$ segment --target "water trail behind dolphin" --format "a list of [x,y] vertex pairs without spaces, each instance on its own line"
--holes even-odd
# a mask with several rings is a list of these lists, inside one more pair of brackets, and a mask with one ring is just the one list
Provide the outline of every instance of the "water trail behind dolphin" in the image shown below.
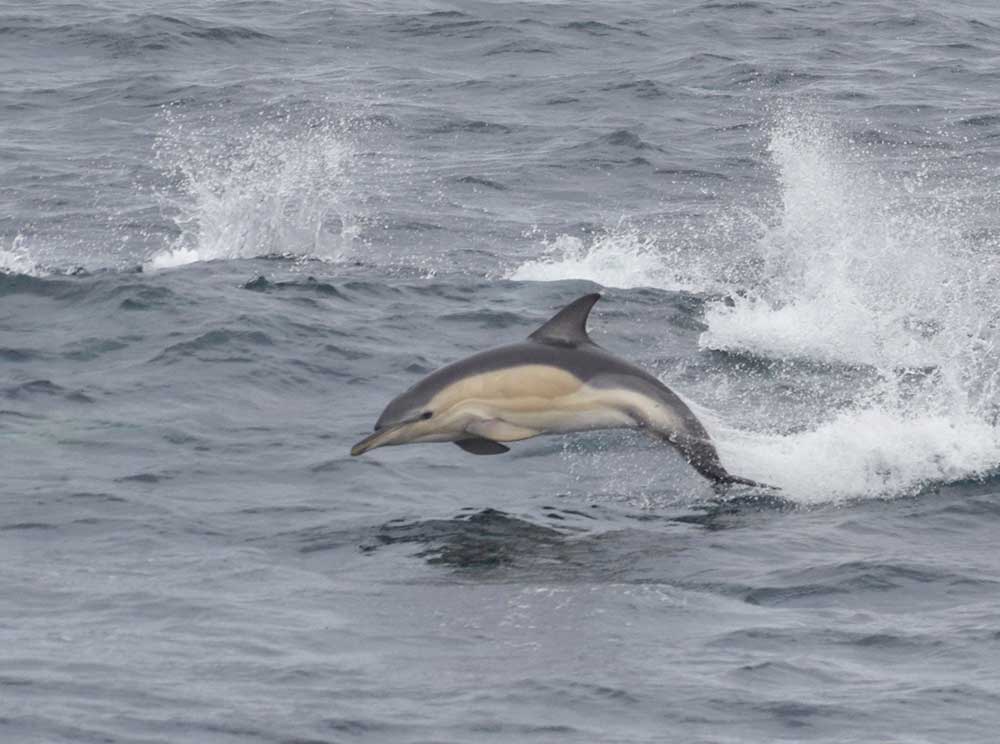
[[752,246],[760,259],[758,275],[728,302],[710,302],[705,318],[710,328],[701,338],[703,348],[743,352],[774,359],[801,358],[837,365],[862,365],[874,371],[846,409],[834,405],[824,389],[814,389],[816,421],[804,428],[799,420],[775,422],[789,430],[773,436],[741,437],[732,457],[776,468],[780,484],[804,497],[908,494],[928,484],[984,476],[1000,464],[1000,430],[996,427],[1000,290],[997,284],[997,245],[982,242],[980,206],[968,200],[971,184],[937,183],[929,173],[930,164],[919,163],[904,175],[896,175],[867,148],[845,140],[816,119],[788,116],[772,130],[769,151],[778,170],[782,201]]
[[[777,178],[777,198],[763,208],[732,204],[702,229],[703,254],[662,248],[663,236],[638,237],[622,243],[606,239],[520,266],[512,278],[584,278],[624,287],[639,286],[724,292],[727,298],[706,303],[707,331],[699,338],[703,350],[733,353],[783,368],[800,363],[824,367],[823,377],[804,375],[776,387],[763,376],[753,391],[740,381],[747,368],[741,362],[718,368],[709,375],[686,375],[691,384],[679,387],[689,398],[725,414],[706,417],[727,467],[782,487],[784,495],[804,502],[913,493],[931,484],[987,476],[1000,464],[998,329],[1000,325],[1000,246],[983,223],[988,209],[968,197],[981,191],[977,182],[936,179],[933,164],[906,150],[884,158],[868,146],[855,144],[817,117],[783,114],[771,128],[767,154]],[[699,279],[700,288],[677,282],[679,276]],[[843,384],[816,383],[831,376],[851,381]],[[806,405],[786,406],[782,399],[791,395]],[[664,375],[676,387],[678,371]],[[844,401],[844,386],[851,386],[850,401]],[[734,429],[734,417],[749,425]],[[641,244],[641,260],[630,261]]]

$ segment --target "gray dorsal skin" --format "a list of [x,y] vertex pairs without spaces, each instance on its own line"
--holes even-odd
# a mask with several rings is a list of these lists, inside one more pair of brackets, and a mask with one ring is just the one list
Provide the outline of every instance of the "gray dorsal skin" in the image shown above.
[[356,444],[351,453],[357,455],[379,446],[421,442],[453,442],[467,452],[482,455],[498,455],[510,450],[504,443],[540,435],[609,428],[635,428],[675,447],[699,473],[714,482],[764,485],[726,472],[707,431],[687,405],[656,377],[596,345],[586,333],[587,317],[601,295],[594,293],[576,299],[531,334],[526,341],[484,351],[436,370],[389,403],[376,423],[375,433]]

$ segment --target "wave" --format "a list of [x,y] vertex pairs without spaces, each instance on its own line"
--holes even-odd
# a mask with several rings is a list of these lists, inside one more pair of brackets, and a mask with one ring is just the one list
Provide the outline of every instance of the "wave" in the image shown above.
[[[873,151],[841,136],[813,118],[793,116],[782,119],[771,133],[769,151],[778,171],[782,199],[773,221],[764,221],[752,249],[759,260],[759,274],[728,299],[709,303],[704,316],[709,327],[700,340],[702,348],[746,353],[769,358],[796,357],[872,368],[877,374],[855,392],[854,401],[831,419],[800,433],[743,440],[742,456],[766,460],[788,488],[803,497],[911,493],[931,484],[987,476],[1000,464],[1000,429],[996,428],[998,369],[998,299],[996,245],[982,246],[974,229],[980,207],[968,201],[969,185],[934,179],[923,164],[904,176],[879,171]],[[831,402],[818,390],[815,416],[820,419]]]
[[193,44],[204,43],[206,49],[221,43],[227,44],[277,42],[275,37],[248,26],[216,23],[190,15],[182,17],[151,13],[119,15],[105,13],[98,9],[81,8],[82,13],[68,15],[72,20],[67,23],[51,23],[42,16],[15,16],[3,19],[0,34],[43,39],[50,44],[77,45],[101,48],[115,56],[139,56],[165,50],[185,50]]
[[354,150],[346,120],[322,118],[301,122],[286,113],[265,120],[238,134],[219,130],[212,120],[207,124],[192,124],[176,119],[168,110],[163,117],[167,125],[157,144],[156,159],[164,171],[175,177],[176,190],[160,193],[164,211],[171,215],[180,233],[171,245],[150,257],[144,265],[147,269],[165,269],[200,261],[256,257],[277,254],[329,260],[342,260],[360,233],[361,218],[355,207],[353,181]]
[[[980,225],[983,206],[968,200],[978,189],[933,175],[931,164],[901,160],[897,144],[894,160],[880,160],[871,143],[853,141],[815,117],[785,113],[772,125],[767,153],[777,175],[777,199],[754,211],[741,204],[721,211],[699,231],[700,251],[690,249],[676,229],[667,235],[617,228],[586,241],[564,235],[543,246],[543,255],[517,267],[508,278],[534,280],[588,279],[612,288],[649,287],[716,294],[703,305],[706,329],[698,339],[702,350],[742,355],[712,372],[716,382],[704,382],[704,396],[712,399],[720,375],[745,374],[747,356],[780,365],[796,359],[819,365],[827,382],[817,386],[815,374],[791,378],[796,398],[807,402],[791,411],[775,393],[775,380],[761,373],[752,396],[767,401],[756,432],[736,431],[714,423],[710,426],[732,470],[782,487],[787,495],[804,502],[842,498],[914,493],[934,483],[989,476],[1000,463],[1000,335],[999,239]],[[861,377],[846,370],[870,370]]]
[[800,432],[774,435],[727,429],[717,432],[720,454],[733,471],[767,479],[782,490],[780,494],[799,503],[816,503],[864,497],[889,498],[920,493],[930,486],[990,476],[1000,463],[1000,431],[977,415],[966,411],[936,412],[921,410],[907,413],[891,406],[877,406],[841,412],[830,421]]

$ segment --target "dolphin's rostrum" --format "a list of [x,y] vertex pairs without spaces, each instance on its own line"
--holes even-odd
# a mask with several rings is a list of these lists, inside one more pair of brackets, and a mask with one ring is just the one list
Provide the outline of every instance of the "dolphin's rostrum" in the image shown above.
[[453,442],[467,452],[480,455],[501,454],[510,449],[504,444],[540,435],[613,428],[638,428],[676,447],[697,471],[713,482],[764,485],[727,473],[705,428],[684,402],[658,379],[596,345],[586,333],[587,316],[601,295],[594,293],[575,300],[528,337],[526,342],[500,347],[468,357],[433,372],[389,403],[375,425],[375,432],[355,445],[350,453],[357,456],[377,447],[422,442]]

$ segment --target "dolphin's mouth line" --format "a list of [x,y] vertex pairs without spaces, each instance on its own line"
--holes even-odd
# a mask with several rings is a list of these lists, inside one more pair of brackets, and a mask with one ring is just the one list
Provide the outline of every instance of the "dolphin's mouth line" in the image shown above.
[[363,454],[369,450],[377,446],[379,438],[391,433],[397,428],[393,427],[390,429],[377,429],[352,447],[351,448],[351,456],[356,457]]
[[385,427],[378,428],[372,433],[354,445],[349,453],[353,456],[358,456],[387,442],[382,441],[398,431],[403,427],[421,420],[420,415]]
[[400,426],[392,426],[379,429],[355,444],[351,449],[350,454],[353,456],[358,456],[374,448],[380,444],[382,439],[395,432]]

